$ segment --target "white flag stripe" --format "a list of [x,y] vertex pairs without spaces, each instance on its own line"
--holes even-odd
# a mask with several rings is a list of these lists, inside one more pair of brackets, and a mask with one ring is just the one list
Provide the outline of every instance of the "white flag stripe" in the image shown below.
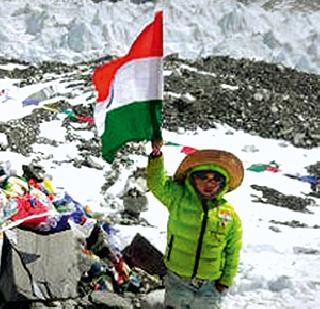
[[97,130],[100,137],[102,136],[105,130],[105,121],[107,109],[106,107],[107,107],[108,100],[107,100],[103,102],[95,105],[94,113],[94,117],[96,124]]
[[163,80],[162,57],[152,57],[148,58],[144,58],[131,61],[123,65],[116,74],[114,82],[114,87],[113,100],[111,104],[107,109],[110,110],[124,106],[131,103],[140,101],[159,100],[163,100]]
[[[130,104],[134,102],[154,100],[163,100],[163,57],[151,57],[149,58],[144,58],[131,61],[123,65],[117,72],[113,84],[114,90],[110,89],[108,98],[103,102],[96,104],[94,115],[99,136],[102,136],[105,130],[105,125],[106,113],[111,110]],[[109,100],[113,100],[109,106]]]

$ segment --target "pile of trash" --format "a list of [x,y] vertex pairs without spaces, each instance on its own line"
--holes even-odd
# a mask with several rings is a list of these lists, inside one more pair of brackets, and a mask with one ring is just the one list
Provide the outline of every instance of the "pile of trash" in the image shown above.
[[62,194],[55,194],[51,181],[50,175],[38,176],[42,173],[41,167],[30,165],[22,165],[23,175],[21,176],[14,174],[6,173],[3,167],[0,171],[0,231],[2,232],[16,226],[25,229],[45,234],[54,233],[70,229],[69,220],[71,220],[75,223],[82,224],[87,220],[86,208],[76,201],[66,192]]
[[[8,167],[0,168],[0,230],[4,235],[8,232],[16,229],[31,232],[46,237],[69,230],[82,239],[81,246],[77,249],[88,267],[82,272],[77,288],[79,296],[87,295],[95,291],[104,291],[121,295],[125,292],[136,294],[144,294],[163,286],[162,278],[166,272],[162,260],[162,254],[158,251],[145,239],[137,235],[130,246],[121,251],[112,221],[105,214],[93,212],[88,204],[84,206],[67,193],[56,193],[53,188],[52,179],[41,167],[31,164],[22,166],[23,175],[19,176]],[[134,249],[144,240],[142,251],[147,251],[148,257],[143,264],[135,255],[138,250]],[[152,269],[148,262],[148,258],[154,265],[159,265],[158,269]],[[139,256],[143,256],[140,248]]]
[[[122,252],[118,249],[112,226],[107,222],[100,221],[95,224],[90,234],[86,239],[86,246],[82,253],[91,257],[93,261],[89,270],[83,273],[80,284],[80,289],[85,295],[91,290],[109,291],[119,294],[126,292],[130,292],[136,294],[141,293],[146,294],[152,290],[163,286],[161,278],[165,275],[162,259],[162,255],[153,248],[150,243],[145,245],[146,239],[137,234],[131,245]],[[144,263],[135,262],[133,248],[137,248],[137,243],[144,243],[144,251],[150,253],[153,249],[153,254],[149,255]],[[149,265],[154,262],[155,257],[160,263],[160,267],[152,270]],[[143,252],[139,253],[143,256]]]

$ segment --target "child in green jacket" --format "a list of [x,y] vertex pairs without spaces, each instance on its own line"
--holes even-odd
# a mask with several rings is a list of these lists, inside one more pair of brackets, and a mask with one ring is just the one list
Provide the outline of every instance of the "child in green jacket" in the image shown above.
[[242,162],[235,156],[229,152],[216,150],[200,150],[186,156],[177,170],[173,178],[167,176],[164,170],[163,157],[161,151],[162,141],[153,141],[148,167],[148,187],[157,199],[161,201],[168,209],[169,215],[167,226],[167,244],[164,261],[168,271],[165,282],[165,302],[166,308],[196,308],[206,309],[219,308],[222,294],[233,284],[233,280],[237,271],[242,238],[241,222],[232,205],[223,198],[225,193],[235,189],[242,183],[244,172]]

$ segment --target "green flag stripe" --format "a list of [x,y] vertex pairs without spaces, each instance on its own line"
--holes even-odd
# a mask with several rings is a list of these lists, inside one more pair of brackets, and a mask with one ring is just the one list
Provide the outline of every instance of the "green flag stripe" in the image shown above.
[[125,143],[129,141],[136,141],[157,139],[162,138],[161,131],[161,122],[162,100],[155,100],[153,101],[137,102],[106,112],[105,129],[104,133],[101,137],[102,143],[102,156],[107,162],[112,163],[113,160],[118,149]]

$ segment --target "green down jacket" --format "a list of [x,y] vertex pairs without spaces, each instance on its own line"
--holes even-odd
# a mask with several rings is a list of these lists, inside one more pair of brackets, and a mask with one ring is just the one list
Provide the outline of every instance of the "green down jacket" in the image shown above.
[[218,193],[216,200],[212,201],[202,201],[191,183],[190,174],[196,170],[211,170],[218,171],[226,176],[228,182],[229,175],[218,166],[210,165],[197,166],[188,172],[185,182],[181,184],[173,180],[165,174],[163,156],[153,158],[149,157],[147,182],[148,187],[157,199],[159,200],[168,208],[169,214],[167,229],[167,244],[164,261],[167,268],[185,278],[195,278],[209,280],[219,280],[220,283],[230,287],[232,283],[237,270],[242,242],[242,233],[241,222],[232,205],[223,199],[223,195],[228,189],[228,184],[222,191]]

